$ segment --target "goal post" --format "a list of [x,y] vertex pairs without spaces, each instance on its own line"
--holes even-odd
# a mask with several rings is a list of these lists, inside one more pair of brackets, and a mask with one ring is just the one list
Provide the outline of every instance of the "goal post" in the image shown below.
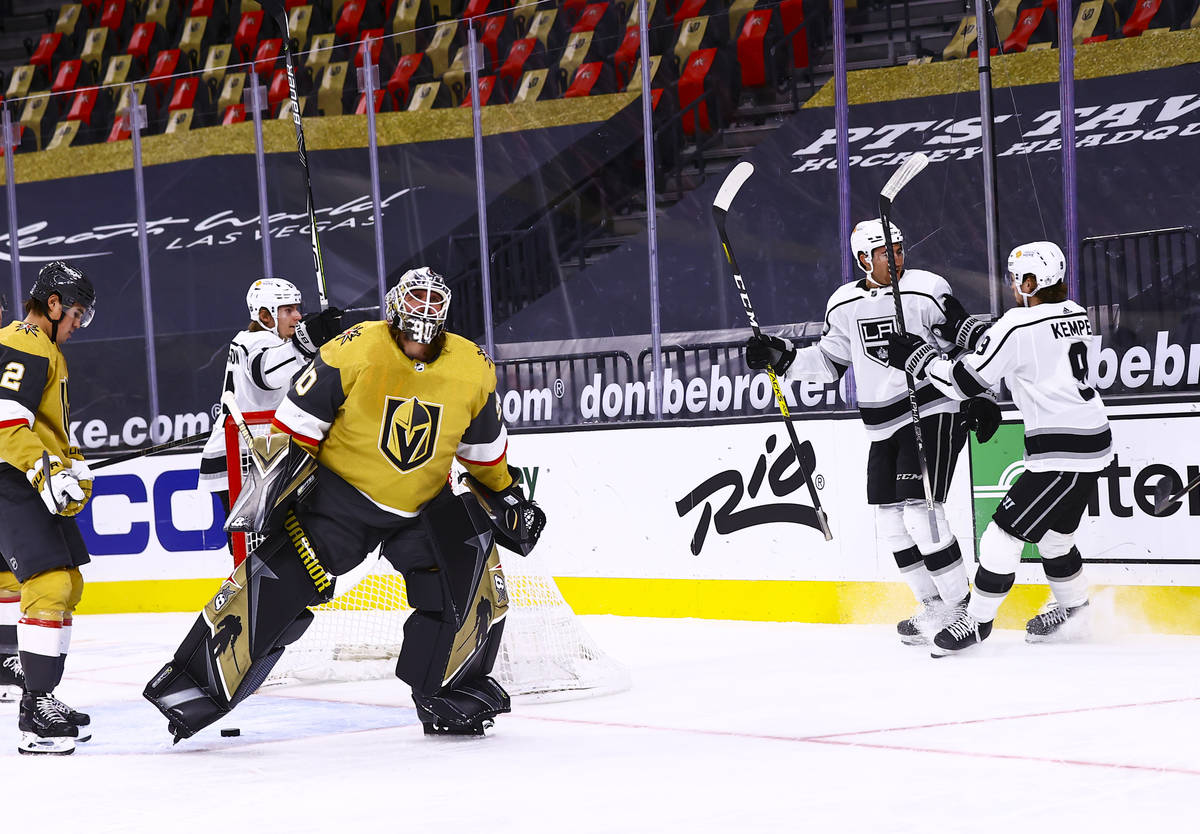
[[[540,700],[608,694],[629,687],[629,672],[599,649],[564,598],[537,549],[527,557],[501,552],[510,604],[494,675],[511,695],[536,696]],[[411,610],[406,598],[404,580],[375,549],[356,569],[336,579],[334,600],[313,608],[314,620],[300,640],[288,647],[266,683],[362,680],[392,677],[403,636],[403,624]],[[226,444],[231,504],[236,499],[250,462],[239,433],[227,417]],[[257,535],[233,534],[234,561],[239,562],[259,544]],[[243,415],[253,435],[268,433],[273,412],[251,412]]]

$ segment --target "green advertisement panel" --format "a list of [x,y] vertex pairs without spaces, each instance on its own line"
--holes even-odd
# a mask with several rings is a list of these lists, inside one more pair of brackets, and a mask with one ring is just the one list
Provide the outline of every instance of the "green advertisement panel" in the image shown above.
[[[980,539],[1002,498],[1025,469],[1023,460],[1024,444],[1024,428],[1022,422],[1007,422],[1001,425],[993,437],[986,443],[980,444],[975,438],[974,433],[970,433],[970,455],[974,520],[975,553],[978,557]],[[1022,561],[1037,560],[1037,550],[1032,544],[1026,544],[1022,552]]]

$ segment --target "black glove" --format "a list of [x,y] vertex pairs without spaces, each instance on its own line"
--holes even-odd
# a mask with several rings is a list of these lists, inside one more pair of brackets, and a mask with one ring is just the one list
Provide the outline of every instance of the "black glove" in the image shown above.
[[975,432],[976,438],[979,443],[986,443],[995,433],[1001,422],[1001,410],[997,403],[989,397],[981,396],[966,400],[961,410],[965,426],[970,430]]
[[931,329],[942,339],[968,351],[974,350],[979,339],[989,326],[990,320],[983,317],[968,315],[960,303],[951,295],[944,295],[943,300],[946,322],[932,325]]
[[464,472],[459,479],[474,495],[490,519],[498,534],[497,544],[523,556],[528,555],[538,541],[546,523],[546,513],[531,499],[527,498],[517,481],[517,472],[514,467],[508,466],[512,482],[510,486],[499,492],[493,491],[468,472]]
[[938,356],[938,351],[919,337],[910,333],[890,333],[887,335],[888,349],[887,361],[891,367],[905,371],[917,379],[923,379],[928,363]]
[[746,343],[746,363],[752,370],[763,370],[770,366],[776,374],[783,374],[793,361],[796,353],[795,348],[786,341],[778,337],[763,334],[758,336],[751,336]]
[[307,357],[311,358],[322,345],[341,332],[343,328],[341,322],[343,314],[341,310],[335,307],[330,307],[322,311],[305,315],[296,326],[293,338],[298,349]]

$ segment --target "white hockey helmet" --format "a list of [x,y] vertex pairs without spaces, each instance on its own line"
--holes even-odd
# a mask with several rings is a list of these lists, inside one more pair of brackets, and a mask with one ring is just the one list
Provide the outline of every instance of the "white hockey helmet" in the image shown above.
[[[858,267],[869,275],[871,271],[870,266],[864,266],[858,255],[865,254],[867,258],[867,263],[870,264],[874,250],[886,245],[882,221],[878,219],[870,219],[859,222],[852,231],[850,241],[853,256]],[[889,224],[892,244],[903,243],[904,239],[901,230],[894,224]]]
[[442,276],[427,267],[418,267],[404,273],[397,284],[388,291],[385,297],[385,315],[390,324],[403,332],[415,341],[424,344],[431,344],[444,329],[448,314],[451,297],[451,291]]
[[[1065,256],[1058,244],[1048,241],[1036,241],[1015,247],[1008,257],[1007,266],[1009,278],[1028,307],[1028,297],[1043,289],[1054,286],[1062,282],[1065,275]],[[1024,293],[1019,289],[1026,275],[1033,275],[1037,286],[1032,293]]]
[[246,300],[251,321],[263,325],[259,318],[260,309],[266,308],[275,323],[270,330],[278,335],[278,308],[287,305],[300,305],[302,301],[301,293],[295,285],[285,279],[277,278],[264,278],[253,282],[247,293]]

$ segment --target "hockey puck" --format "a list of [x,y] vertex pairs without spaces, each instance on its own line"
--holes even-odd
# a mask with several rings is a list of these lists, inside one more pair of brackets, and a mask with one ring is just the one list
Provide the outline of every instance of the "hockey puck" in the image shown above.
[[220,735],[223,737],[236,737],[240,736],[240,728],[225,728],[220,731]]

